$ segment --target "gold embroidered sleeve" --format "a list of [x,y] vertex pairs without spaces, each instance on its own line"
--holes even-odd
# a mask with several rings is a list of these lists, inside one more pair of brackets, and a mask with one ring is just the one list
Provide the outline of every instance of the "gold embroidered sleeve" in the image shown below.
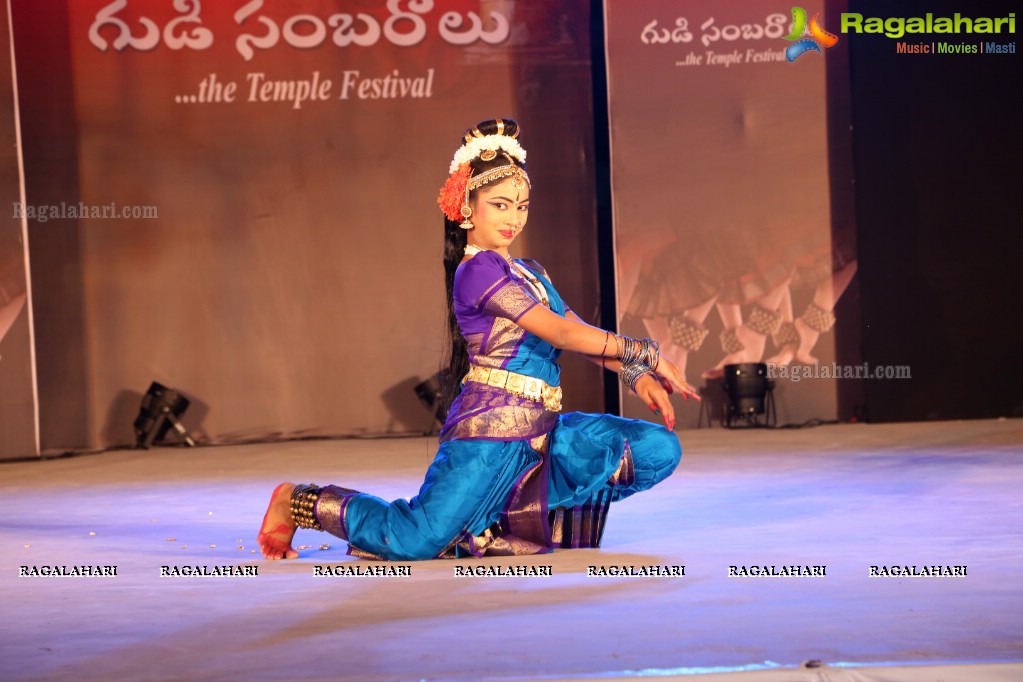
[[481,300],[481,310],[487,314],[497,317],[504,317],[516,321],[526,312],[538,303],[525,292],[517,283],[506,278],[498,282],[485,293]]

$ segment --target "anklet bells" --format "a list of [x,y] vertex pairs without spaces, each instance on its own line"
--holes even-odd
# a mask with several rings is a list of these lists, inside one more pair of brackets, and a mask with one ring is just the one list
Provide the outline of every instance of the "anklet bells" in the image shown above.
[[314,484],[295,486],[291,496],[290,508],[293,519],[298,527],[319,530],[324,530],[315,516],[315,509],[322,489]]

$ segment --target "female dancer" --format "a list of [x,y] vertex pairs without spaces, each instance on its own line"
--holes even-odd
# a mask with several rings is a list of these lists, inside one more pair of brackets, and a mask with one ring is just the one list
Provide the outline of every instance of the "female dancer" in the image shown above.
[[[438,201],[445,214],[445,263],[452,345],[451,371],[462,383],[440,434],[440,447],[417,496],[388,503],[375,496],[336,486],[280,484],[273,494],[257,541],[267,559],[297,558],[291,543],[297,527],[326,531],[349,542],[349,554],[374,559],[415,560],[448,557],[547,553],[555,547],[598,547],[609,503],[650,487],[673,473],[682,451],[673,430],[675,419],[668,393],[674,389],[687,399],[698,397],[672,362],[659,354],[657,342],[619,336],[588,325],[566,307],[543,268],[534,261],[512,260],[507,250],[527,222],[530,186],[516,122],[499,118],[481,123],[465,133]],[[667,429],[644,421],[580,413],[559,415],[561,394],[557,360],[562,350],[577,351],[615,372],[653,410],[662,413]]]

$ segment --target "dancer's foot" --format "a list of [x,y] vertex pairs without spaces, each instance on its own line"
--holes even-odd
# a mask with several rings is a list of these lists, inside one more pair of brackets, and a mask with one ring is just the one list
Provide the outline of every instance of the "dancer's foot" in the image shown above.
[[766,336],[750,329],[744,324],[734,328],[735,337],[744,348],[728,354],[714,367],[704,372],[702,376],[706,379],[718,379],[724,376],[724,369],[725,365],[759,362],[763,354],[766,344]]
[[665,357],[669,358],[679,369],[683,380],[685,380],[687,360],[688,360],[688,351],[685,349],[671,342],[662,345],[661,350],[661,354]]
[[289,559],[295,559],[300,555],[291,545],[297,527],[292,517],[290,505],[294,485],[290,483],[282,483],[273,491],[257,540],[263,554],[268,560]]
[[765,363],[772,366],[779,367],[790,365],[793,361],[796,353],[797,347],[793,343],[780,349],[778,353],[766,359]]
[[689,319],[684,314],[670,317],[647,318],[643,320],[644,324],[650,336],[660,342],[660,352],[662,356],[671,360],[679,369],[684,380],[688,357],[688,353],[699,349],[707,333],[703,327]]
[[778,352],[766,360],[767,364],[779,367],[786,366],[793,363],[810,365],[818,363],[818,359],[810,353],[819,338],[821,332],[813,328],[800,318],[792,322],[785,322],[773,336],[774,342],[778,348]]
[[776,354],[764,361],[769,365],[780,367],[787,366],[794,361],[801,339],[797,326],[791,321],[786,321],[781,324],[776,332],[772,334],[773,343],[778,350]]
[[786,366],[793,363],[811,365],[818,363],[818,357],[809,354],[819,337],[819,332],[811,329],[799,320],[794,322],[800,333],[800,343],[784,345],[776,354],[765,360],[766,364],[778,367]]
[[809,365],[813,365],[818,363],[818,358],[812,355],[810,351],[814,348],[820,336],[820,332],[810,327],[801,318],[794,321],[799,334],[800,340],[799,345],[794,354],[794,358],[797,363]]

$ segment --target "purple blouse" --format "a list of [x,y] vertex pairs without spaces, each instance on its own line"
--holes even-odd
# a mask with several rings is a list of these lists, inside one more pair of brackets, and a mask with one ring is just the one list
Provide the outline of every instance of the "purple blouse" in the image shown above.
[[[559,351],[538,337],[527,332],[515,323],[539,302],[519,273],[500,255],[491,251],[482,251],[459,267],[454,278],[453,306],[460,329],[467,343],[470,363],[484,367],[500,368],[539,378],[554,387],[560,384]],[[460,439],[511,440],[529,439],[550,432],[557,420],[557,414],[546,410],[542,404],[499,389],[474,382],[466,382],[452,405],[441,433],[441,440]],[[566,308],[542,268],[530,261],[530,269],[545,289],[552,311],[564,316]]]

